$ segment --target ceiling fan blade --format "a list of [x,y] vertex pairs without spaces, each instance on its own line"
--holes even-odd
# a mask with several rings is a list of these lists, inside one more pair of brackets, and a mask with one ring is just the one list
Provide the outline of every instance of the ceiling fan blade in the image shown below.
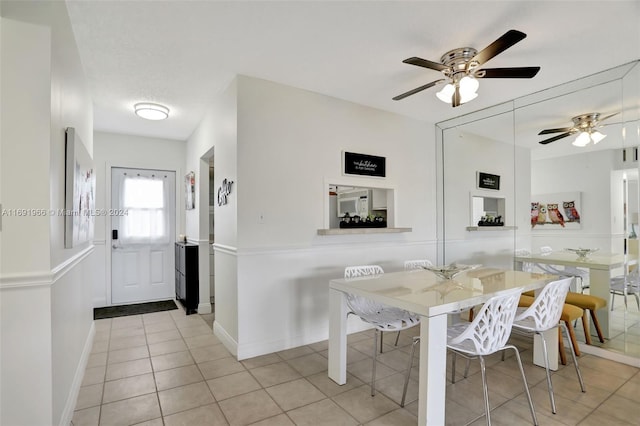
[[439,71],[442,71],[448,69],[448,67],[442,64],[417,57],[412,57],[407,59],[402,62],[409,64],[427,68]]
[[526,34],[513,29],[508,31],[476,55],[470,62],[477,62],[480,66],[500,53],[514,45],[526,37]]
[[568,128],[563,128],[547,129],[543,130],[537,134],[540,135],[547,134],[565,132],[570,132],[574,129],[571,127],[566,127]]
[[567,132],[560,135],[541,141],[538,143],[545,145],[547,144],[566,137],[574,133],[572,132]]
[[510,68],[494,68],[484,69],[480,70],[474,74],[476,78],[533,78],[539,71],[541,67],[512,67]]
[[458,84],[456,84],[454,93],[452,97],[452,107],[458,107],[461,103],[461,99],[460,88]]
[[445,79],[441,79],[429,83],[409,91],[394,97],[393,100],[400,100],[429,88],[434,86],[445,81]]
[[610,118],[618,114],[619,114],[619,112],[615,112],[615,113],[608,115],[599,119],[598,121],[601,122]]

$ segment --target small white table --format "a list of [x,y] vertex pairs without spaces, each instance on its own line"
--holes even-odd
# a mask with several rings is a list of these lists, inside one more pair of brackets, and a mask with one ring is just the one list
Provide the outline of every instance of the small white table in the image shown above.
[[[584,259],[579,259],[577,254],[567,251],[555,251],[548,253],[537,253],[526,256],[516,256],[515,261],[521,265],[524,262],[549,264],[584,268],[589,270],[589,293],[608,301],[610,297],[610,286],[611,270],[625,266],[625,256],[621,254],[616,254],[595,252]],[[604,337],[609,339],[610,333],[609,310],[605,307],[597,311],[598,318]],[[596,335],[595,329],[591,326],[591,334]]]
[[452,281],[443,281],[432,273],[425,270],[417,270],[383,274],[375,276],[346,279],[336,279],[330,281],[330,315],[328,376],[339,385],[346,384],[347,324],[348,310],[345,293],[355,294],[380,302],[405,309],[421,316],[420,335],[420,360],[418,425],[445,425],[447,314],[485,302],[497,292],[506,289],[522,287],[523,291],[536,290],[558,277],[543,274],[484,268],[461,273]]

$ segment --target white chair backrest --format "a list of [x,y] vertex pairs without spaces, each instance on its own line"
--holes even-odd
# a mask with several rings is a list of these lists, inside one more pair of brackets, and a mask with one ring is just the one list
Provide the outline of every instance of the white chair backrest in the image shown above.
[[384,270],[378,265],[362,265],[360,266],[351,266],[345,268],[345,273],[344,278],[352,278],[372,275],[383,274]]
[[416,260],[409,260],[404,262],[404,269],[407,270],[421,269],[426,266],[433,266],[432,262],[426,259],[420,259]]
[[515,321],[521,321],[526,319],[530,319],[534,321],[536,330],[541,331],[547,330],[557,325],[560,319],[565,301],[571,282],[573,278],[566,278],[560,280],[554,281],[547,284],[536,297],[532,305],[516,317]]
[[484,304],[476,315],[474,319],[464,331],[449,343],[455,344],[460,343],[466,340],[470,340],[473,344],[475,348],[475,354],[480,355],[486,355],[491,354],[502,348],[506,343],[509,338],[517,307],[522,288],[517,288],[500,292],[490,299]]
[[[347,303],[351,311],[355,314],[362,317],[370,317],[380,310],[384,305],[364,297],[348,293],[346,293]],[[351,266],[345,268],[345,278],[352,278],[377,275],[385,273],[380,265],[361,265],[359,266]]]

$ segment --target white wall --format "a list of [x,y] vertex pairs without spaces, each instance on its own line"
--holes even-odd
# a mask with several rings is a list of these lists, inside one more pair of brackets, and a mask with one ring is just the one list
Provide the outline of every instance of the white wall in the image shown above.
[[[112,167],[124,167],[167,170],[176,172],[176,234],[184,233],[184,186],[186,142],[182,141],[117,134],[102,132],[94,132],[94,164],[96,168],[96,209],[102,209],[111,207],[110,179]],[[96,273],[96,278],[93,284],[93,307],[106,306],[111,304],[110,256],[111,238],[111,218],[107,216],[101,216],[96,218],[94,243],[96,247],[95,263]]]
[[228,204],[223,206],[214,205],[216,253],[214,257],[216,278],[215,287],[216,302],[215,315],[218,332],[227,346],[234,352],[237,345],[238,332],[237,287],[237,265],[236,260],[237,238],[237,147],[237,83],[235,79],[227,88],[213,100],[201,122],[189,139],[187,145],[186,170],[202,171],[196,181],[196,209],[186,212],[186,234],[192,242],[199,244],[200,264],[199,262],[200,302],[199,311],[209,303],[209,261],[201,261],[209,254],[208,233],[208,221],[209,209],[208,202],[202,199],[203,194],[207,194],[209,182],[207,163],[205,179],[203,156],[210,156],[212,148],[214,157],[215,180],[214,184],[217,188],[225,178],[234,182]]
[[[189,140],[187,164],[193,164],[214,145],[217,186],[224,177],[235,181],[229,204],[215,209],[216,261],[216,332],[241,359],[326,339],[328,335],[328,280],[343,276],[345,265],[379,263],[388,271],[400,270],[404,260],[411,258],[435,258],[435,148],[433,124],[417,121],[310,92],[248,77],[240,76],[214,104],[199,129]],[[317,230],[328,224],[328,183],[344,180],[341,170],[343,149],[387,157],[387,177],[382,180],[374,178],[350,178],[362,186],[390,186],[396,189],[396,226],[414,227],[411,233],[340,236],[317,236]],[[237,137],[230,128],[233,123],[237,111]],[[187,229],[195,225],[187,215]],[[265,223],[258,223],[259,214],[263,215]],[[235,168],[237,148],[237,175]]]
[[[464,132],[464,126],[444,131],[444,220],[445,262],[476,263],[494,267],[513,268],[513,250],[527,238],[520,235],[528,235],[528,213],[530,186],[530,151],[511,144],[497,141]],[[471,221],[471,194],[478,196],[505,199],[505,228],[482,228],[478,231],[468,231],[466,227],[478,225]],[[477,189],[477,172],[484,172],[500,176],[500,190]],[[514,225],[517,230],[506,230]]]
[[[533,251],[542,246],[550,246],[557,250],[567,247],[598,247],[602,250],[611,251],[612,247],[613,220],[612,213],[612,194],[611,171],[615,169],[617,150],[606,150],[574,155],[570,157],[562,157],[533,161],[531,171],[531,194],[538,194],[570,192],[580,191],[582,195],[581,220],[581,229],[572,229],[550,230],[534,228],[531,232]],[[617,198],[622,202],[621,194],[622,184]]]
[[49,209],[64,206],[64,127],[74,127],[88,150],[92,151],[92,105],[65,7],[64,2],[2,2],[2,73],[2,162],[1,175],[3,208],[39,208],[45,215],[14,218],[3,223],[2,239],[3,253],[0,269],[1,361],[0,424],[69,424],[92,341],[91,276],[89,269],[93,247],[90,243],[72,249],[64,249],[64,217],[49,214]]

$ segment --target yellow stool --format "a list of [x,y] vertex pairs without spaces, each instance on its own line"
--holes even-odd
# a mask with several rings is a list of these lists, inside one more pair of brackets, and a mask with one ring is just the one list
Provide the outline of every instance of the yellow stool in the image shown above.
[[[584,318],[584,310],[576,306],[565,303],[560,320],[566,324],[570,339],[577,357],[580,356],[580,351],[571,322],[580,318]],[[558,328],[559,352],[562,365],[566,365],[566,353],[564,347],[562,336],[562,332],[560,328]],[[521,307],[529,307],[533,303],[534,297],[526,294],[521,295],[518,306]]]
[[582,320],[585,336],[586,343],[591,345],[591,338],[586,319],[586,311],[588,310],[590,314],[600,342],[604,343],[604,337],[596,314],[596,310],[606,307],[607,303],[605,299],[595,296],[579,293],[569,292],[564,303],[579,307],[584,310]]

